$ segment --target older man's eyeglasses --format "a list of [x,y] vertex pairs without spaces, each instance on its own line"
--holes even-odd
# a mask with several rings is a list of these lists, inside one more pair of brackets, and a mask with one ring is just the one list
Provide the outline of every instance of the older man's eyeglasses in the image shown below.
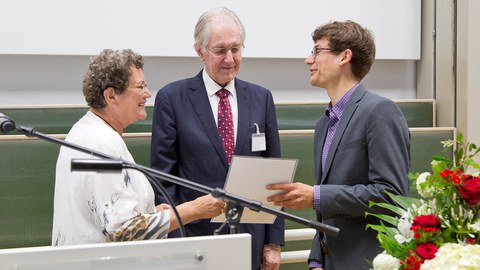
[[342,50],[332,49],[334,48],[329,48],[316,47],[311,51],[310,58],[311,56],[314,60],[322,51],[340,51]]
[[213,55],[217,57],[221,57],[226,56],[229,51],[230,51],[233,56],[240,56],[242,53],[244,45],[238,45],[230,48],[219,47],[215,47],[211,48],[207,47],[207,51],[208,49]]

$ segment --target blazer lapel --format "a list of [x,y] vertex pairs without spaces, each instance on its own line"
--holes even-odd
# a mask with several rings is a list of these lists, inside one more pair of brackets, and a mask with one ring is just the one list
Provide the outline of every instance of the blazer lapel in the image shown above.
[[202,70],[191,82],[189,86],[189,90],[188,94],[192,105],[204,129],[206,134],[211,142],[215,150],[219,156],[226,168],[228,168],[228,164],[223,146],[220,138],[218,134],[218,131],[210,104],[202,77]]
[[358,106],[358,103],[362,98],[366,91],[362,85],[360,84],[352,95],[347,105],[342,114],[339,124],[337,128],[328,152],[327,159],[325,165],[325,170],[322,176],[321,183],[324,182],[336,154],[338,146],[351,119]]
[[237,131],[234,153],[236,155],[244,153],[249,153],[251,150],[247,148],[250,146],[249,140],[251,139],[249,131],[250,113],[250,105],[249,101],[250,97],[250,93],[246,84],[244,84],[241,80],[235,79],[235,85],[237,97],[238,115]]
[[[322,116],[319,120],[316,127],[315,134],[315,139],[314,141],[316,142],[314,146],[317,149],[314,149],[315,154],[314,157],[314,164],[318,164],[317,169],[315,172],[315,176],[317,180],[317,182],[321,175],[323,180],[323,175],[325,175],[322,171],[322,153],[324,144],[328,129],[329,120],[326,116]],[[317,143],[317,142],[321,142],[322,143]]]

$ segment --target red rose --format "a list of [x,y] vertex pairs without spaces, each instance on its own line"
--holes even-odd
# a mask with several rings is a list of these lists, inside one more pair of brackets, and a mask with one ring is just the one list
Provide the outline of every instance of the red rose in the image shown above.
[[437,246],[434,243],[430,242],[426,242],[428,243],[417,244],[417,247],[416,252],[422,259],[429,260],[435,258],[435,255],[438,250]]
[[439,228],[441,224],[440,223],[439,219],[435,215],[431,214],[429,215],[423,215],[414,217],[412,226],[413,225],[419,225],[422,229],[425,228]]
[[453,174],[452,177],[452,182],[457,185],[459,185],[461,182],[462,180],[463,179],[456,174]]
[[464,241],[468,244],[476,245],[475,244],[477,243],[477,239],[473,238],[468,238]]
[[405,270],[419,270],[421,267],[422,262],[423,264],[424,259],[420,258],[417,253],[417,255],[411,250],[408,251],[408,256],[405,260],[401,260],[400,262],[403,266]]
[[458,189],[462,197],[468,205],[477,205],[480,201],[480,178],[478,177],[473,177],[466,179],[466,176],[464,179],[464,183],[461,185],[457,186]]
[[454,172],[448,169],[445,169],[445,170],[439,173],[441,177],[446,178]]

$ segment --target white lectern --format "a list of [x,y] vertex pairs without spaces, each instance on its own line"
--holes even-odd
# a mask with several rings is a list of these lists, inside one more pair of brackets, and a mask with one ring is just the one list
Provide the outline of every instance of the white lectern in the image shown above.
[[94,270],[100,269],[123,270],[129,269],[142,270],[164,269],[173,270],[181,270],[194,269],[198,270],[233,269],[245,270],[251,268],[251,236],[247,234],[207,236],[170,239],[96,244],[56,247],[41,247],[6,249],[0,251],[0,269],[9,270]]

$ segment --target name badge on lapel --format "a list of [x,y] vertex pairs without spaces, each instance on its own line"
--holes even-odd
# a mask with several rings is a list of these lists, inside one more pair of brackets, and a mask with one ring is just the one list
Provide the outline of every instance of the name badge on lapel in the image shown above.
[[265,151],[266,149],[266,140],[265,133],[260,133],[259,127],[257,123],[254,123],[254,124],[256,128],[256,133],[253,133],[252,136],[252,147],[251,151],[254,152]]

